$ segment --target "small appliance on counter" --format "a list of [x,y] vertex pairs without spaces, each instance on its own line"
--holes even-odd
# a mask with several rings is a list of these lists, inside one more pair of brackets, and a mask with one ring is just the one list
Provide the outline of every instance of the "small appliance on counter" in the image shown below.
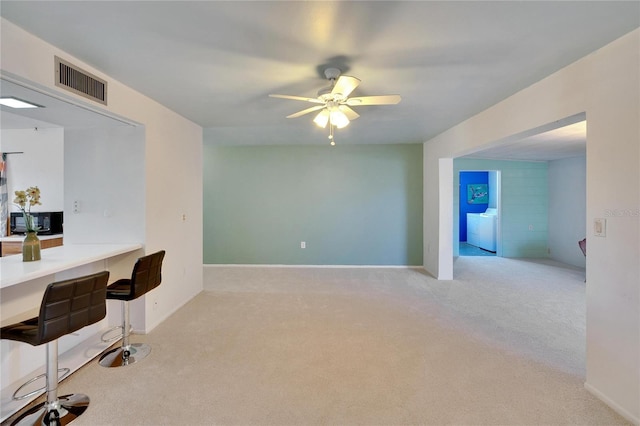
[[[34,220],[34,225],[39,226],[38,235],[51,235],[63,233],[63,211],[59,212],[32,212],[31,215]],[[22,212],[10,212],[10,230],[12,234],[25,234],[26,230],[24,218]]]

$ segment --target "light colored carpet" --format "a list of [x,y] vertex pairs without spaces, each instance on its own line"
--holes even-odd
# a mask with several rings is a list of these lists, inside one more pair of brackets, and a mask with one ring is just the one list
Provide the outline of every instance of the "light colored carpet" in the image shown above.
[[148,342],[153,348],[149,357],[136,365],[109,370],[92,363],[62,383],[59,393],[82,392],[91,396],[91,407],[74,425],[327,425],[564,425],[575,424],[614,425],[627,423],[584,389],[585,339],[585,294],[584,271],[550,263],[487,257],[457,258],[455,281],[440,282],[417,270],[390,269],[206,268],[206,290],[146,336],[136,336],[131,340]]

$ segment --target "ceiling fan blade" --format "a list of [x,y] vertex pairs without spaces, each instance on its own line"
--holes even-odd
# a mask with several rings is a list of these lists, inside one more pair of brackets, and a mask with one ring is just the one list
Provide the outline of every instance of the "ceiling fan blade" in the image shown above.
[[350,120],[354,120],[358,118],[360,116],[354,110],[349,107],[345,105],[341,105],[337,108],[344,113],[346,117]]
[[331,92],[333,94],[341,94],[346,97],[360,84],[360,80],[354,77],[350,76],[341,75],[337,80]]
[[387,105],[398,104],[401,100],[400,95],[379,95],[377,96],[372,96],[356,97],[347,99],[346,104],[350,106],[371,105]]
[[273,94],[269,94],[269,97],[288,99],[293,100],[297,100],[310,102],[315,103],[324,103],[324,102],[316,98],[312,98],[296,96],[286,95]]
[[296,118],[309,113],[325,108],[325,105],[317,105],[319,106],[314,106],[298,112],[290,115],[285,118]]

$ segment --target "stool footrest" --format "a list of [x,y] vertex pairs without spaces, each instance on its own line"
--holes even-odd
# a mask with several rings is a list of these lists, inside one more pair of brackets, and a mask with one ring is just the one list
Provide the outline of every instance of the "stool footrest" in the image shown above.
[[[107,335],[118,329],[123,330],[123,326],[122,325],[118,325],[110,328],[104,332],[101,336],[101,341],[104,343],[110,343],[118,340],[122,338],[124,333],[122,331],[118,334],[112,337],[104,337]],[[130,334],[133,329],[132,325],[129,330]]]
[[[21,390],[32,383],[42,378],[46,378],[48,374],[41,374],[29,380],[16,389],[12,396],[12,400],[21,400],[35,395],[46,390],[46,385],[40,388],[34,390],[28,393],[21,395],[17,395]],[[58,371],[61,375],[58,376],[60,381],[70,373],[70,368],[59,368]]]

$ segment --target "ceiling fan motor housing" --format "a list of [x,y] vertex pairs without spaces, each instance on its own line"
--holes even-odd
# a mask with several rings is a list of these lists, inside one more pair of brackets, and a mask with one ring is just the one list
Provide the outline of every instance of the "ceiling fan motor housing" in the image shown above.
[[331,68],[327,68],[324,72],[325,76],[328,80],[335,80],[341,75],[341,71],[337,68],[332,67]]
[[332,93],[337,79],[341,75],[341,71],[337,68],[331,67],[326,69],[325,69],[324,73],[326,78],[331,82],[331,85],[328,87],[320,89],[317,94],[318,99],[322,100],[324,102],[328,102],[332,101],[341,102],[347,99],[342,94],[336,93]]

